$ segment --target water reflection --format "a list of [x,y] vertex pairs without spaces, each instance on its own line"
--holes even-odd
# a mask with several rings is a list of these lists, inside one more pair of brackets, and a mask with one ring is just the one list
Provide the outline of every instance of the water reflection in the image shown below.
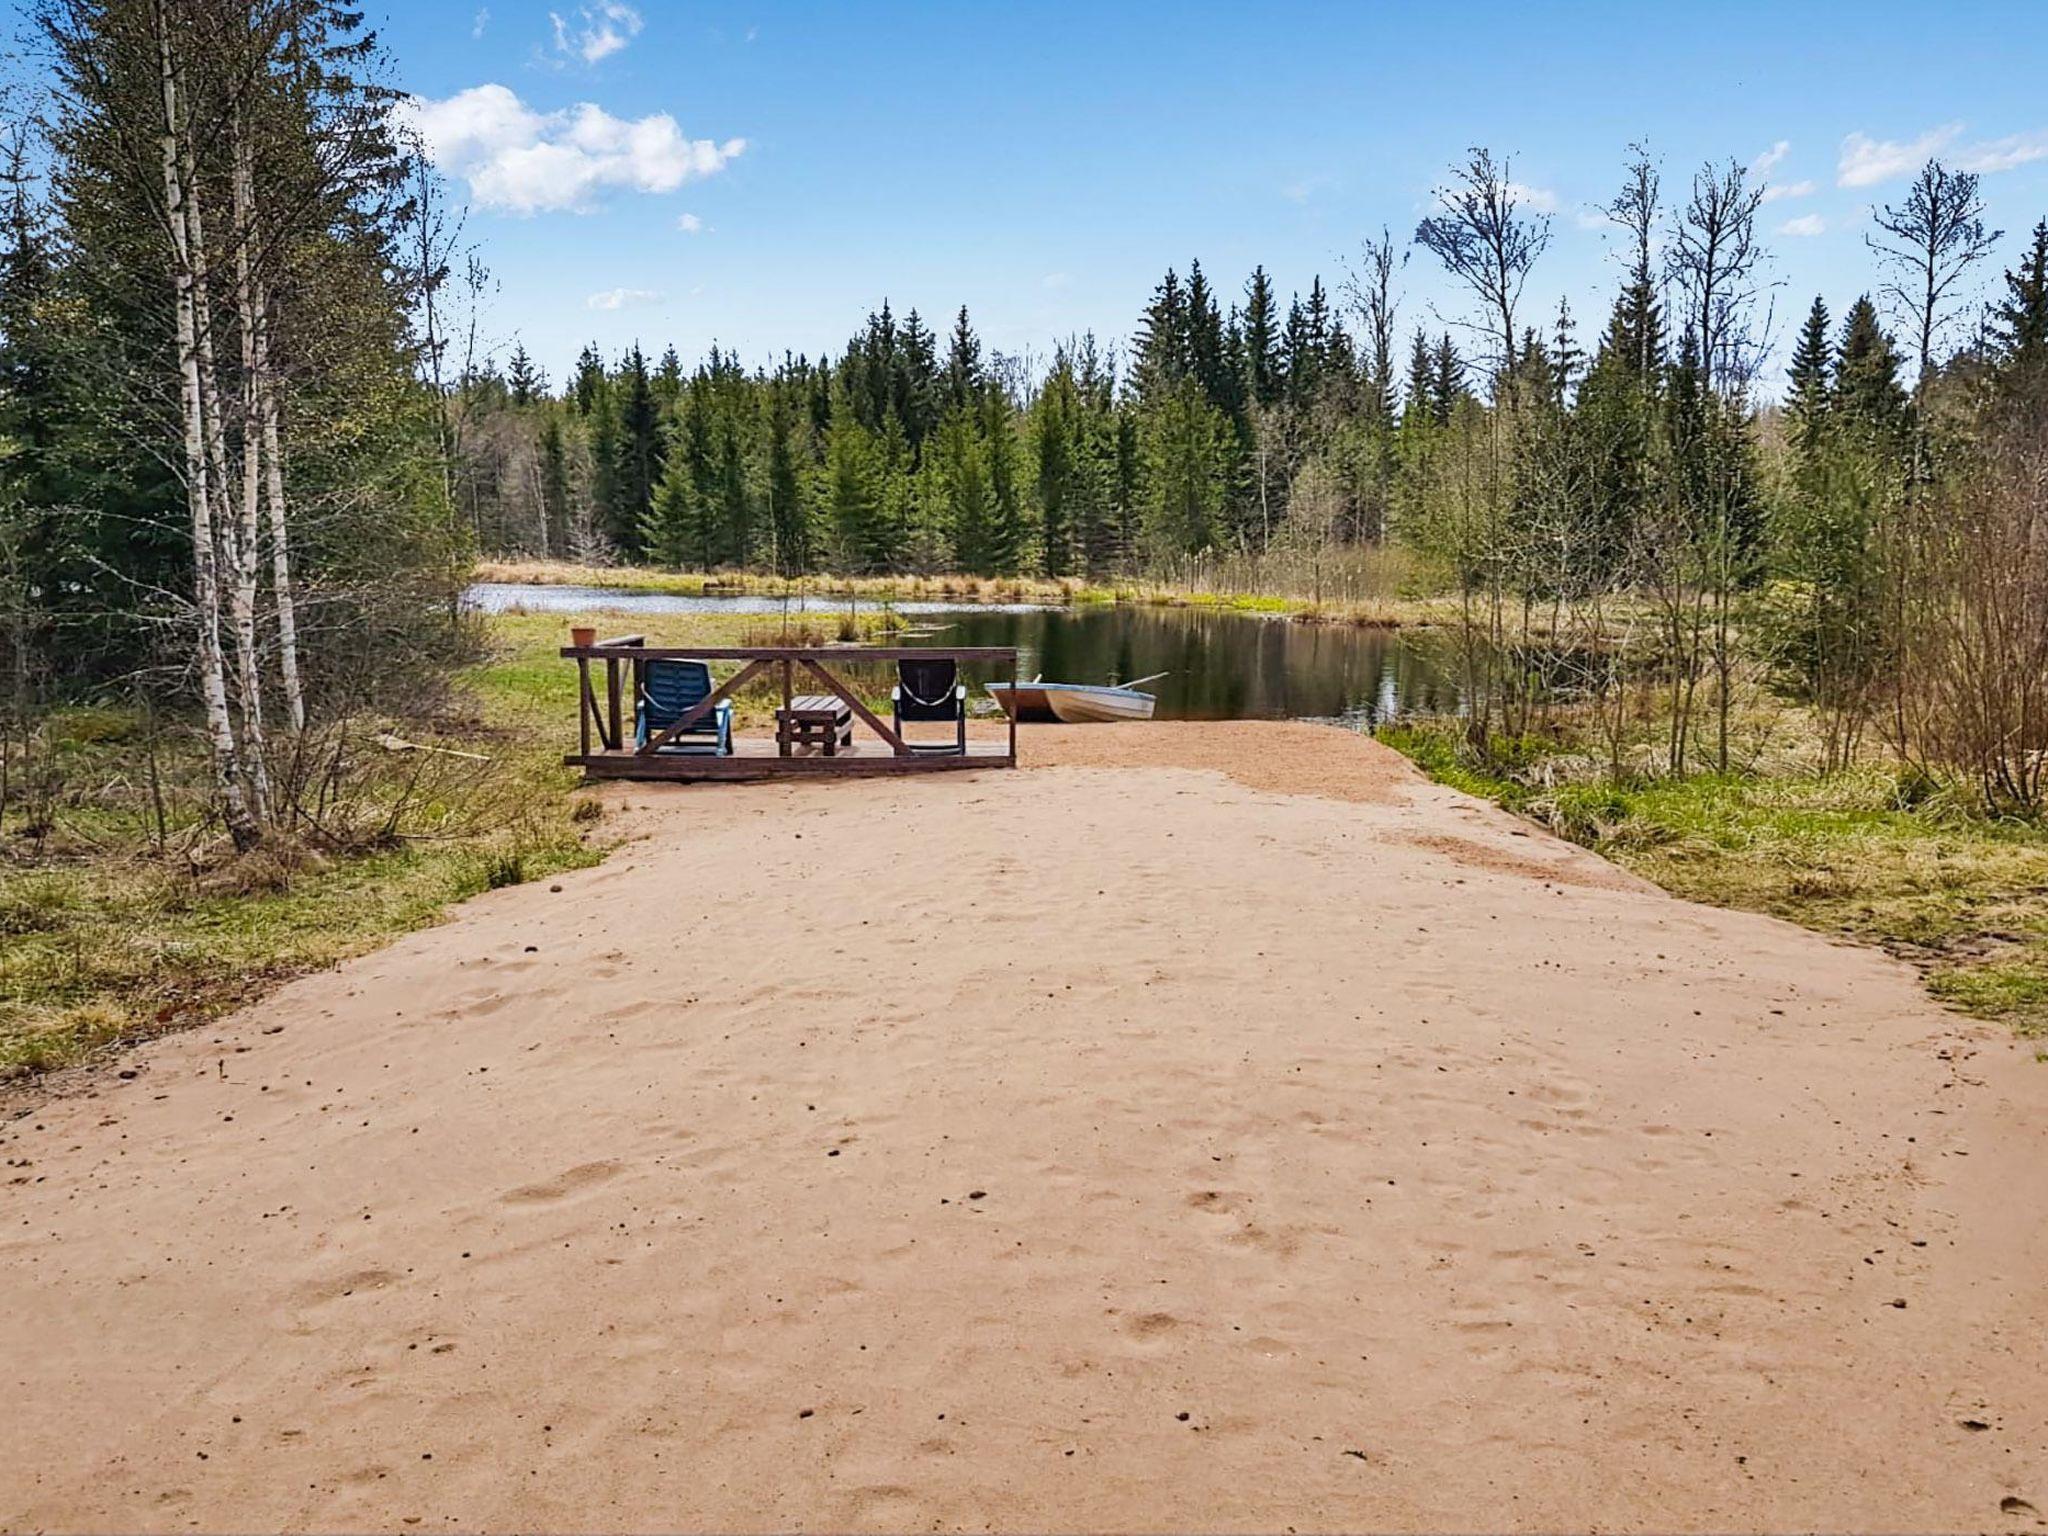
[[[1458,703],[1450,671],[1436,660],[1427,639],[1401,631],[1303,624],[1213,610],[1130,606],[1049,607],[902,602],[892,607],[918,624],[905,644],[1018,647],[1023,675],[1077,683],[1120,681],[1167,673],[1145,687],[1159,698],[1157,718],[1201,720],[1268,718],[1332,719],[1370,726],[1412,712],[1454,712]],[[482,611],[662,613],[683,612],[773,615],[786,610],[782,600],[756,597],[685,597],[667,593],[599,588],[477,584],[465,600]],[[787,611],[844,612],[847,600],[813,597]]]
[[932,622],[946,627],[925,638],[933,645],[1016,645],[1024,674],[1071,682],[1105,682],[1168,673],[1145,688],[1157,695],[1161,719],[1325,718],[1370,725],[1407,713],[1455,709],[1456,693],[1424,650],[1396,631],[1304,624],[1197,609],[1105,607],[1000,614],[960,610]]

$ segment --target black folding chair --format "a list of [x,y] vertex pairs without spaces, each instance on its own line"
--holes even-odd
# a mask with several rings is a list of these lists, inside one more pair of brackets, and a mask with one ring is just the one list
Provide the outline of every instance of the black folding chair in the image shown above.
[[935,755],[964,755],[967,749],[966,732],[967,688],[958,681],[958,662],[950,658],[918,658],[898,661],[899,683],[891,692],[894,730],[901,739],[905,722],[948,722],[956,725],[955,741],[914,743],[904,738],[906,748],[913,753]]

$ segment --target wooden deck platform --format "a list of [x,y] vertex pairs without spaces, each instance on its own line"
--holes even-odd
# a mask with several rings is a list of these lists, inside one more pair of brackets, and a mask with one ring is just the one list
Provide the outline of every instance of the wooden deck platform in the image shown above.
[[[565,765],[580,766],[589,778],[679,781],[720,781],[897,775],[1017,766],[1015,719],[1000,740],[969,741],[965,753],[918,752],[868,706],[834,668],[889,666],[900,660],[947,657],[1009,672],[1012,686],[1016,684],[1018,656],[1012,647],[650,647],[638,635],[563,647],[560,654],[578,665],[580,750],[564,756]],[[828,695],[807,697],[814,706],[835,698],[855,724],[854,739],[828,755],[819,744],[779,742],[774,735],[733,737],[729,754],[660,751],[658,746],[682,733],[750,679],[779,674],[783,715],[795,708],[793,684],[799,672],[829,690]],[[675,723],[636,751],[632,724],[635,700],[641,698],[643,665],[667,658],[745,663]],[[593,676],[593,663],[602,668],[601,679]]]
[[782,756],[773,737],[735,736],[729,757],[695,753],[642,755],[631,751],[601,751],[564,758],[569,765],[581,765],[591,779],[630,779],[676,781],[740,781],[785,778],[892,775],[1014,767],[1016,762],[1004,741],[970,741],[966,755],[899,755],[878,740],[858,740],[829,757],[814,749]]

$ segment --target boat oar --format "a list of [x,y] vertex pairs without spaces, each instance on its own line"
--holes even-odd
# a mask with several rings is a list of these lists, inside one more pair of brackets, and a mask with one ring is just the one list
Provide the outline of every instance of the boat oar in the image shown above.
[[1170,671],[1163,671],[1133,681],[1114,685],[1121,688],[1128,689],[1135,688],[1144,683],[1155,681],[1166,676],[1170,675]]

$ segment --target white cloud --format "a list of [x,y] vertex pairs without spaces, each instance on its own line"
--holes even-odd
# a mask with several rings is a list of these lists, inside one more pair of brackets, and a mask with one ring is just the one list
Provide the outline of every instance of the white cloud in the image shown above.
[[617,118],[590,102],[553,114],[535,112],[506,86],[485,83],[441,100],[408,97],[396,108],[401,125],[418,133],[435,165],[466,180],[477,203],[524,215],[545,211],[589,209],[603,190],[622,189],[653,193],[671,193],[687,181],[716,174],[746,149],[745,139],[686,139],[673,118],[664,112],[632,120]]
[[2048,158],[2048,131],[2017,134],[1998,139],[1958,144],[1964,125],[1958,121],[1936,128],[1907,143],[1875,140],[1859,132],[1844,138],[1838,172],[1838,185],[1863,188],[1915,173],[1928,158],[1943,157],[1953,169],[1980,174],[1995,174]]
[[492,17],[488,7],[478,8],[474,15],[471,34],[473,39],[478,39],[482,38]]
[[1558,211],[1561,204],[1557,194],[1549,189],[1534,187],[1510,181],[1505,188],[1514,202],[1540,213],[1552,214]]
[[1843,140],[1838,165],[1838,185],[1845,187],[1868,187],[1918,171],[1923,162],[1948,146],[1962,131],[1961,123],[1951,123],[1931,130],[1908,142],[1874,140],[1860,132],[1853,132]]
[[687,234],[697,234],[705,231],[707,227],[699,216],[685,211],[676,218],[676,229]]
[[1811,195],[1817,190],[1817,184],[1811,179],[1792,183],[1766,185],[1762,190],[1761,201],[1767,204],[1781,200],[1803,198]]
[[1057,271],[1044,275],[1041,279],[1041,287],[1047,290],[1059,290],[1067,288],[1071,285],[1072,279],[1070,274],[1064,271]]
[[1989,174],[2010,170],[2048,157],[2048,132],[2035,132],[1964,146],[1954,157],[1957,168],[1974,173]]
[[661,302],[664,296],[660,291],[633,289],[620,287],[587,296],[586,308],[593,310],[614,311]]
[[1790,149],[1790,141],[1781,139],[1775,142],[1771,147],[1757,156],[1750,164],[1749,171],[1752,176],[1760,179],[1768,177],[1769,173],[1786,158]]
[[1779,226],[1779,234],[1796,238],[1805,238],[1817,236],[1824,233],[1826,226],[1823,218],[1816,214],[1809,214],[1787,220]]
[[623,0],[600,0],[596,5],[580,7],[577,24],[573,26],[558,13],[550,12],[556,52],[580,57],[585,64],[594,64],[625,48],[645,25],[641,13]]

